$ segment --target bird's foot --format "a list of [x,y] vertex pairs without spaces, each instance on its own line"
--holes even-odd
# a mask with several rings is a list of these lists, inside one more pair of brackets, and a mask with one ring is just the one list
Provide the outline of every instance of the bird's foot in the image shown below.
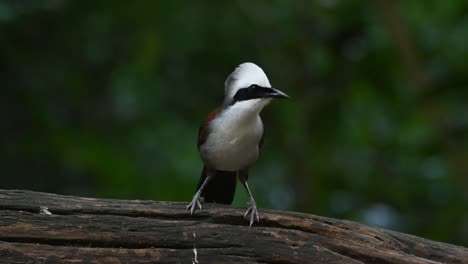
[[200,197],[200,193],[197,192],[193,197],[193,198],[190,204],[188,205],[187,205],[186,209],[189,210],[191,215],[193,215],[198,207],[199,211],[200,210],[202,209],[201,202],[202,204],[202,199]]
[[259,216],[255,200],[252,198],[251,198],[248,204],[250,205],[244,215],[244,218],[248,220],[249,214],[250,216],[250,222],[249,227],[251,227],[255,221],[259,222]]

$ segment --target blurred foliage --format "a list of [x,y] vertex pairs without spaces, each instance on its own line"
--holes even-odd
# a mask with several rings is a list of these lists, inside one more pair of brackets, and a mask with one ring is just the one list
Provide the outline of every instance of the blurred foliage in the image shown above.
[[[293,99],[288,102],[275,102],[262,112],[266,129],[266,140],[261,157],[251,174],[251,186],[261,207],[301,211],[338,218],[344,218],[462,245],[468,246],[468,97],[466,66],[468,55],[468,5],[465,0],[439,1],[400,1],[384,0],[371,2],[354,0],[276,1],[221,1],[204,4],[197,1],[128,1],[12,0],[0,2],[0,114],[2,118],[0,140],[0,188],[18,188],[67,194],[119,198],[188,201],[194,193],[201,167],[196,147],[198,125],[209,111],[221,103],[225,78],[240,62],[253,61],[263,67],[273,85],[290,94]],[[242,207],[246,201],[246,195],[239,187],[235,204]]]

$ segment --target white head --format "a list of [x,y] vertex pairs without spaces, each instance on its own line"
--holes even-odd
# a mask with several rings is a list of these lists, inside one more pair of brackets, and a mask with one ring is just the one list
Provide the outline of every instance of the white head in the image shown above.
[[248,62],[239,65],[228,77],[225,82],[225,89],[224,106],[228,106],[240,101],[255,100],[256,104],[260,101],[265,101],[265,105],[273,98],[288,98],[288,96],[279,90],[273,89],[266,75],[262,69],[254,63]]

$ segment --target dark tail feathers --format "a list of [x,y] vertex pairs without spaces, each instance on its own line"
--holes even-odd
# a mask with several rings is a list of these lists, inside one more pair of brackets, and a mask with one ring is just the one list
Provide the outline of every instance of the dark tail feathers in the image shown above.
[[[212,203],[231,204],[234,198],[236,187],[236,172],[224,171],[214,171],[214,175],[210,181],[206,186],[201,195],[206,203]],[[202,173],[200,179],[197,189],[198,190],[203,182],[207,176],[205,167],[203,167]]]

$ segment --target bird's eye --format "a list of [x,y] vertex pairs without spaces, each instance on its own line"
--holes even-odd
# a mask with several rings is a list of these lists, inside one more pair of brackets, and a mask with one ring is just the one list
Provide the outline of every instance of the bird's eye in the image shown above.
[[249,88],[253,89],[259,86],[255,84],[252,84]]

